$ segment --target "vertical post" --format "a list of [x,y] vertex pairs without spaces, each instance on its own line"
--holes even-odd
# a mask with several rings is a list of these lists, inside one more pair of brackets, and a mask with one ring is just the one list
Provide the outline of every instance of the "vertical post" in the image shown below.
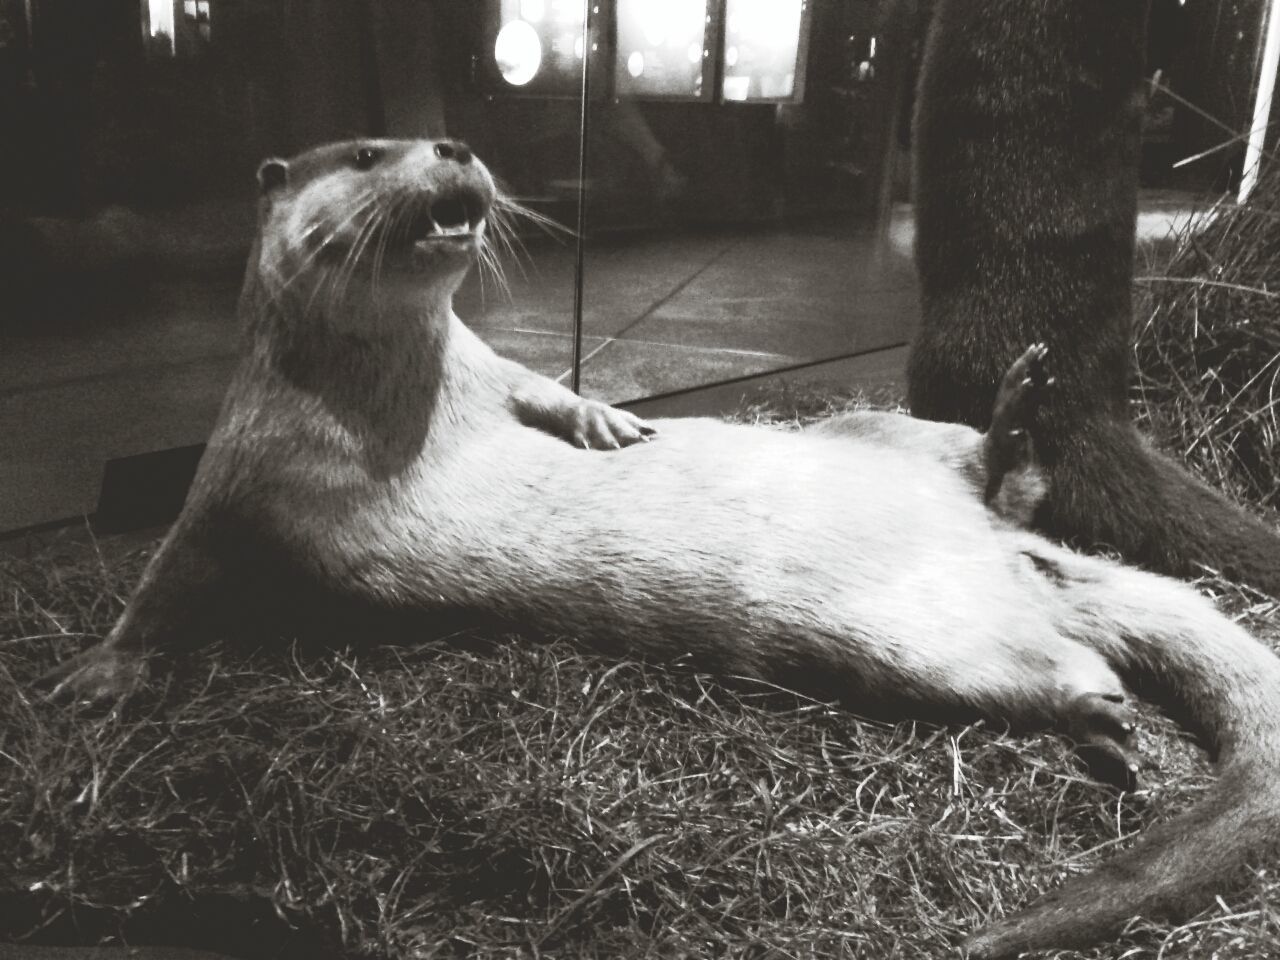
[[1258,180],[1277,78],[1277,69],[1280,64],[1280,1],[1270,0],[1266,17],[1265,38],[1258,78],[1258,85],[1247,143],[1241,182],[1238,194],[1238,202],[1245,203]]
[[586,220],[590,76],[592,63],[591,22],[593,0],[583,0],[583,15],[582,38],[583,52],[580,91],[580,115],[578,171],[575,280],[573,314],[573,337],[571,387],[574,393],[580,393],[582,356],[583,326],[584,256]]

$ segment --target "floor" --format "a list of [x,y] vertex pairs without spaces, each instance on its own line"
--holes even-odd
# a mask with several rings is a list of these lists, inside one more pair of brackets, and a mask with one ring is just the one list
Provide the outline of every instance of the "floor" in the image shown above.
[[[866,373],[891,376],[902,367],[901,346],[910,338],[918,312],[914,274],[906,251],[896,249],[868,228],[811,226],[737,228],[669,235],[653,233],[615,236],[590,244],[585,260],[582,393],[616,403],[675,393],[708,383],[733,382],[754,374],[870,351]],[[211,426],[235,360],[237,275],[208,279],[163,279],[147,283],[124,316],[112,322],[73,324],[61,331],[6,336],[0,342],[0,533],[63,521],[95,511],[106,461],[202,442]],[[508,293],[472,278],[457,299],[457,312],[494,348],[544,374],[570,382],[575,253],[574,246],[547,241],[531,244],[520,262],[507,264]],[[659,409],[680,411],[680,402],[669,401]],[[858,367],[830,375],[858,376]]]

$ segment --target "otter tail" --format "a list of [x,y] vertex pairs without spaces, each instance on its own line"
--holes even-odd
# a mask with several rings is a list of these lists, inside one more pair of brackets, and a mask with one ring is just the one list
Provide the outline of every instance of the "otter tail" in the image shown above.
[[966,944],[970,957],[1011,957],[1024,950],[1085,945],[1114,934],[1133,916],[1182,918],[1205,906],[1212,892],[1231,882],[1248,862],[1273,854],[1280,841],[1280,658],[1214,609],[1211,603],[1177,582],[1039,543],[1031,549],[1061,574],[1063,632],[1098,650],[1132,687],[1196,735],[1219,764],[1219,779],[1203,798],[1183,814],[1146,832],[1132,849],[1050,893],[1035,904],[976,933]]
[[1280,536],[1272,527],[1248,514],[1145,443],[1131,424],[1117,419],[1098,417],[1037,432],[1036,441],[1049,475],[1051,495],[1036,517],[1036,525],[1052,536],[1072,540],[1085,548],[1100,545],[1113,547],[1130,562],[1181,577],[1199,576],[1206,566],[1234,580],[1249,584],[1274,596],[1280,596]]

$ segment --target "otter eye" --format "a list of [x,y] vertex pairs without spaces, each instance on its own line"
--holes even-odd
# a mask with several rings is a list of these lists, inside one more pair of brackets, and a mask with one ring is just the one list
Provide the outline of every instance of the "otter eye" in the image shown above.
[[356,167],[361,170],[369,170],[382,158],[382,151],[374,148],[366,147],[361,147],[356,152],[354,156],[354,162]]

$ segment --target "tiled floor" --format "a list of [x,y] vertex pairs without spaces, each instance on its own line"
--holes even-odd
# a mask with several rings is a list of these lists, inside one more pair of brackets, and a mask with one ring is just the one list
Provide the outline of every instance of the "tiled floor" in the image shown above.
[[[893,251],[865,228],[750,228],[678,235],[636,234],[605,238],[588,247],[585,270],[582,392],[618,403],[903,342],[910,337],[917,315],[914,277],[907,256]],[[124,321],[45,336],[11,336],[0,339],[0,533],[79,516],[94,510],[106,460],[201,442],[211,426],[234,362],[238,277],[218,280],[163,280],[152,283]],[[531,245],[521,264],[507,263],[508,295],[473,278],[459,296],[456,309],[497,351],[567,383],[571,363],[574,247],[547,241]]]

